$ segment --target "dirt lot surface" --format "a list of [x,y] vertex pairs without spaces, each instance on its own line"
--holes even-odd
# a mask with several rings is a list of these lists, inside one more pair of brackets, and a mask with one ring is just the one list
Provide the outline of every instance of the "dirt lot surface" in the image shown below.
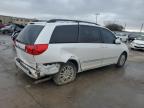
[[63,86],[56,86],[53,81],[49,81],[38,84],[34,84],[34,80],[30,78],[22,72],[17,70],[14,63],[15,51],[12,45],[12,42],[10,36],[0,35],[0,108],[144,108],[144,51],[130,51],[130,55],[126,64],[124,68],[118,69],[114,66],[109,66],[93,70],[87,71],[83,73],[79,73],[77,79],[73,83]]

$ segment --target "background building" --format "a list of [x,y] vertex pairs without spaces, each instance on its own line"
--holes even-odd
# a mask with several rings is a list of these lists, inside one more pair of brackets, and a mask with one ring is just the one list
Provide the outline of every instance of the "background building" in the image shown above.
[[6,24],[13,23],[20,24],[24,25],[37,19],[22,18],[18,17],[14,17],[8,16],[0,15],[0,22],[1,20],[2,24]]

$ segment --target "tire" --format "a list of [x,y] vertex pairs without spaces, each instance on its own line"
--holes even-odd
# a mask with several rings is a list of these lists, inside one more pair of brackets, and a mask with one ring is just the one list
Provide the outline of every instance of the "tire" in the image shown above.
[[76,66],[72,63],[71,62],[67,62],[67,63],[61,65],[61,67],[59,71],[56,75],[54,75],[53,79],[56,85],[63,85],[71,82],[75,80],[77,71]]
[[127,57],[126,53],[122,53],[120,56],[116,65],[118,67],[123,67],[124,66],[127,59]]
[[8,34],[8,31],[6,30],[2,32],[4,33],[2,34]]
[[2,31],[2,34],[5,34],[5,31]]

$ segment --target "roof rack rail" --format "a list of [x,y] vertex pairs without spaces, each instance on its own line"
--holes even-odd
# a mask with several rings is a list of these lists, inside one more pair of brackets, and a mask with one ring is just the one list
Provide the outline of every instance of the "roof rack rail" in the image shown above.
[[48,22],[45,20],[34,20],[31,22]]
[[80,22],[92,24],[99,25],[99,24],[91,22],[78,20],[74,20],[64,19],[52,19],[46,22],[49,23],[53,23],[59,21],[68,21],[80,23]]

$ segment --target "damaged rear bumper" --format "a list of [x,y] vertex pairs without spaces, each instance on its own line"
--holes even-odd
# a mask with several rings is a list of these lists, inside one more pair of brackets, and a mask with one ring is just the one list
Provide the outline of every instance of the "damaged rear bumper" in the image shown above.
[[57,63],[44,65],[42,64],[36,64],[36,68],[31,67],[23,62],[23,61],[18,58],[15,58],[15,60],[16,66],[29,76],[32,78],[37,79],[42,78],[40,77],[48,76],[58,73],[60,68],[60,64]]

